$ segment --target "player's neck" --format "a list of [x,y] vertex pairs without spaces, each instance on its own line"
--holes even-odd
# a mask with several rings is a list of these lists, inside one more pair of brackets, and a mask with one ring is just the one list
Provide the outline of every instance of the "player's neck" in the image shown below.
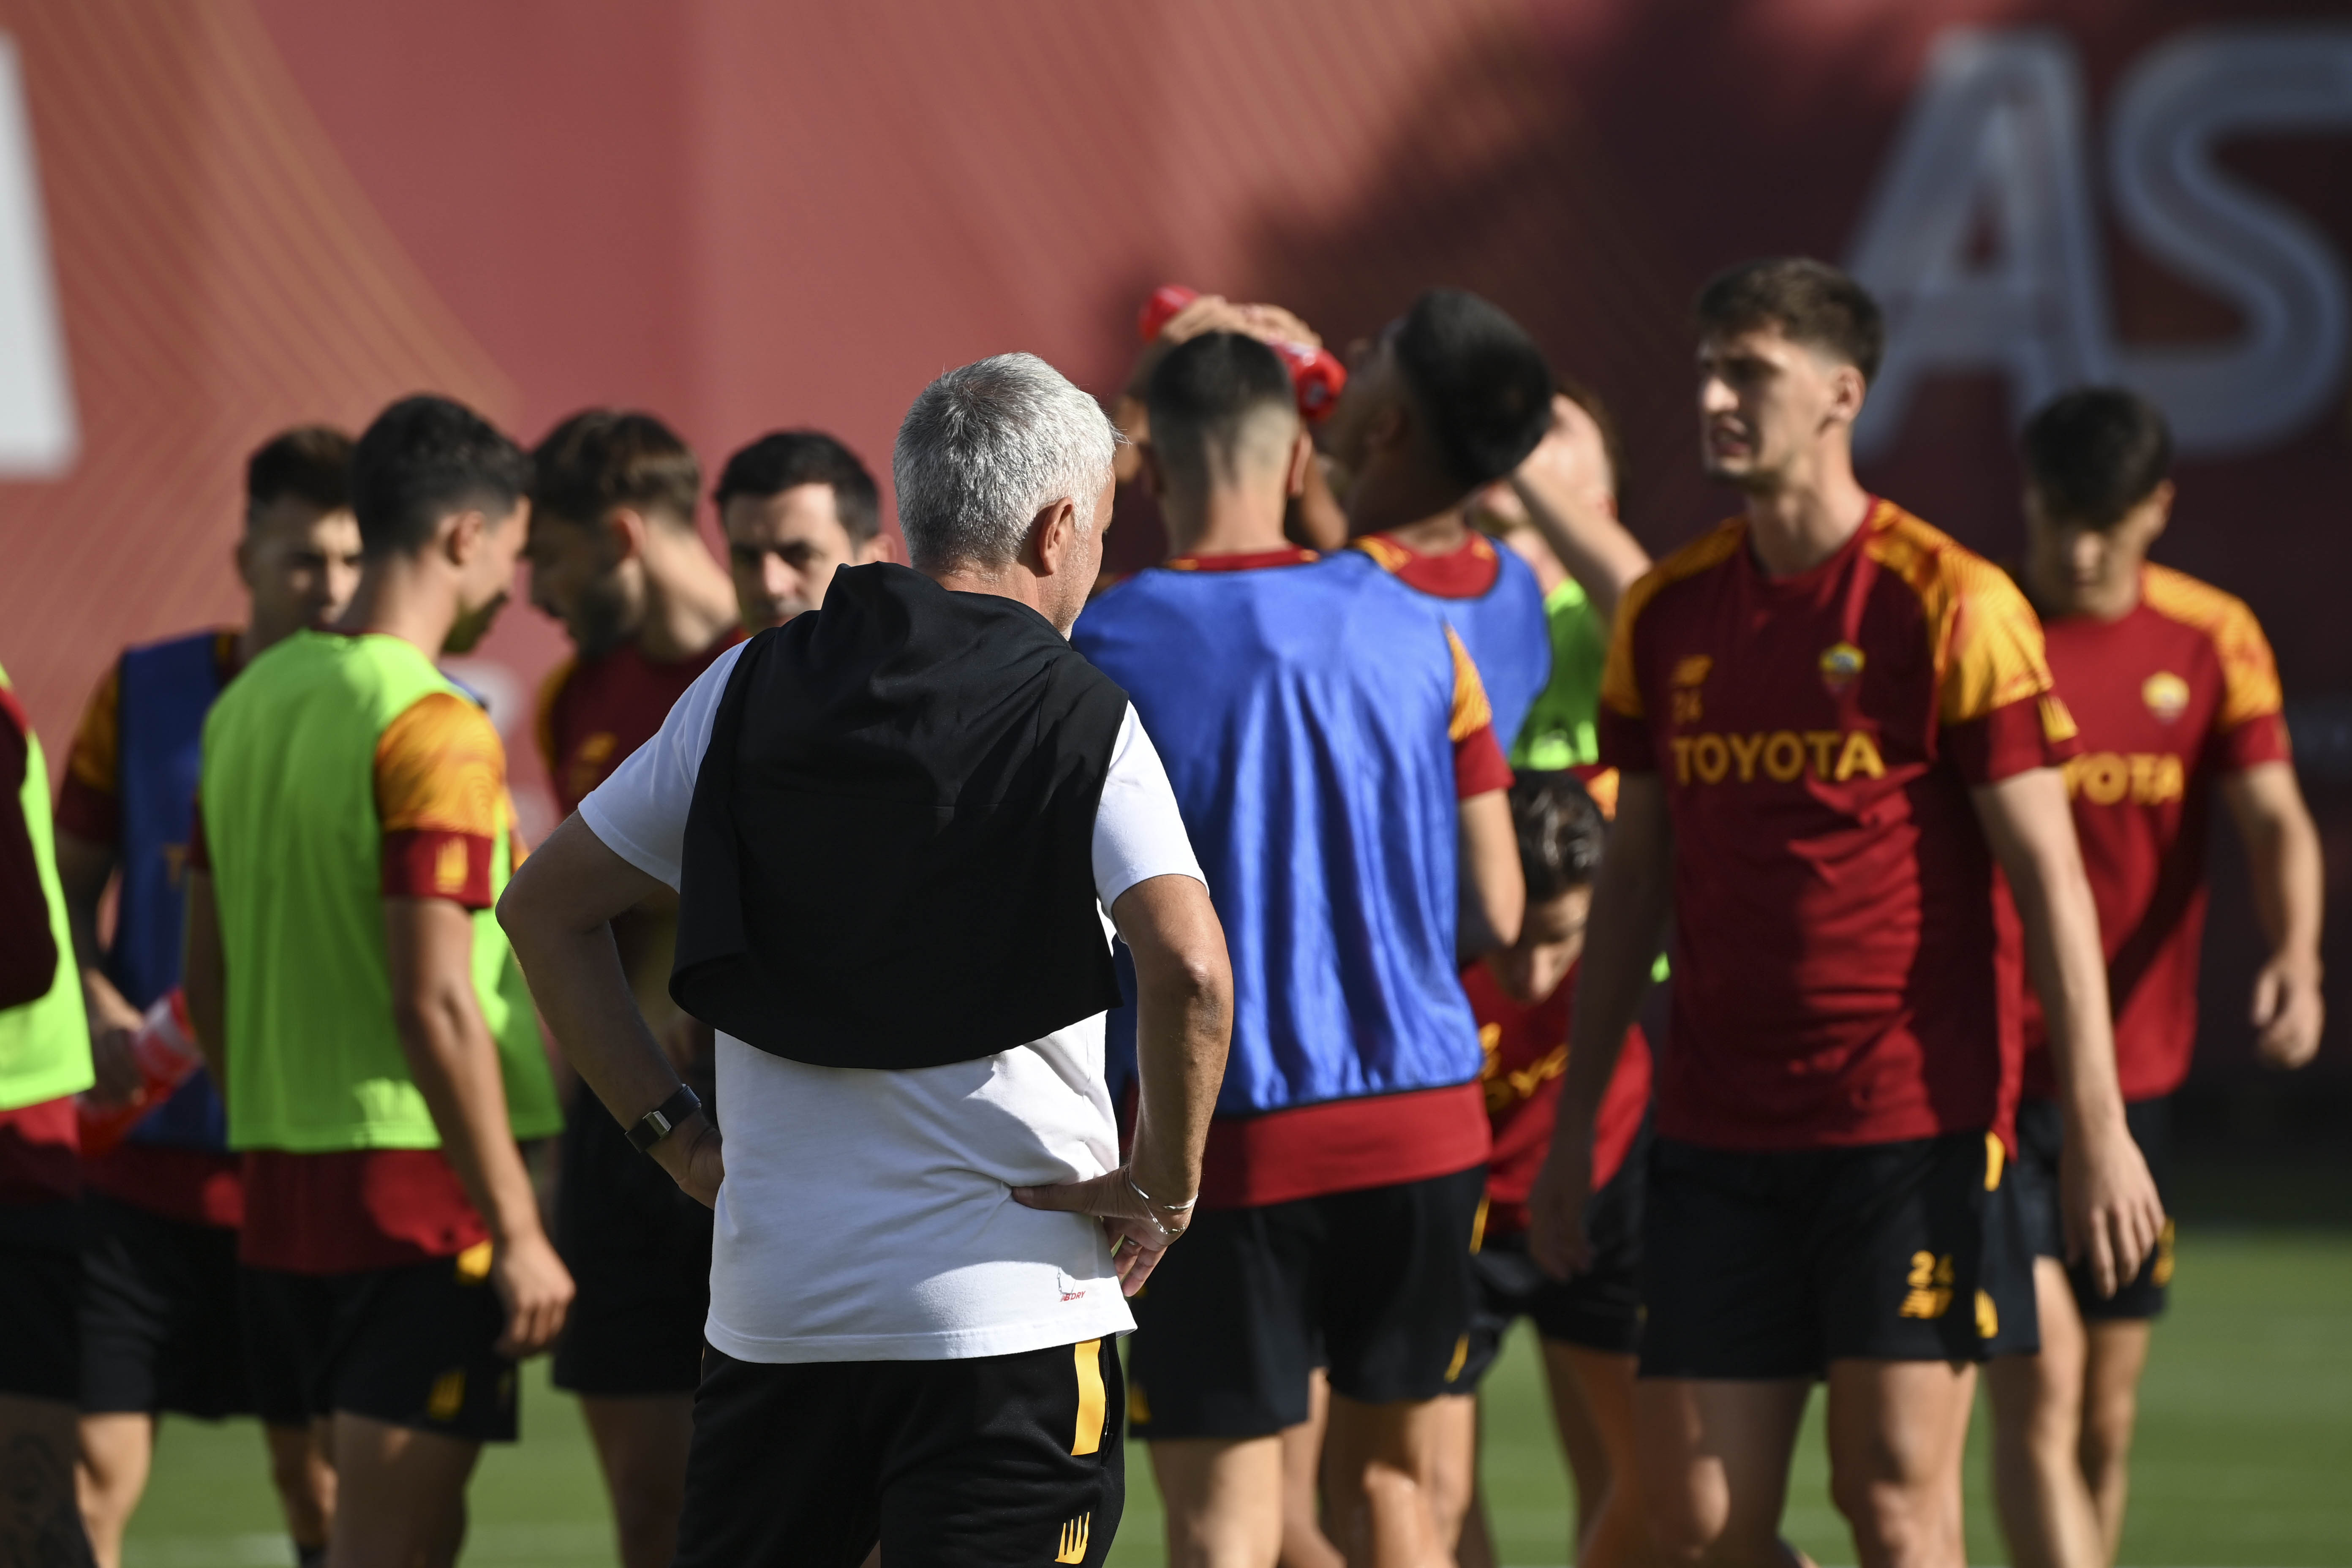
[[1791,479],[1769,489],[1749,490],[1746,506],[1751,548],[1766,573],[1774,578],[1799,575],[1835,555],[1865,522],[1872,500],[1845,462],[1824,462],[1815,473]]
[[349,633],[387,635],[408,642],[436,661],[461,614],[457,584],[446,574],[415,558],[393,555],[369,561],[364,567],[353,597],[337,628]]
[[1459,550],[1468,542],[1471,531],[1464,517],[1462,507],[1457,505],[1444,511],[1377,531],[1421,555],[1444,555]]
[[1213,489],[1196,505],[1171,503],[1164,512],[1171,558],[1263,553],[1286,549],[1291,542],[1285,536],[1283,498],[1235,488],[1221,487]]
[[730,582],[697,539],[667,542],[648,550],[645,560],[646,591],[645,614],[630,640],[648,663],[676,663],[703,653],[736,626],[739,613]]
[[2113,581],[2084,587],[2062,581],[2054,574],[2063,568],[2029,557],[2024,584],[2030,603],[2044,621],[2078,617],[2110,623],[2124,619],[2138,606],[2142,597],[2143,563],[2137,563]]

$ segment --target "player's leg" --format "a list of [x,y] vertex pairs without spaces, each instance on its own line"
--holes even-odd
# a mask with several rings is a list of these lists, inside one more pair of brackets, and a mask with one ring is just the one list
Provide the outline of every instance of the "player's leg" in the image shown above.
[[623,1568],[666,1568],[675,1548],[678,1512],[683,1502],[685,1468],[692,1437],[693,1403],[690,1394],[633,1396],[582,1396],[582,1407],[612,1500]]
[[1325,1477],[1331,1539],[1351,1563],[1444,1563],[1454,1539],[1439,1516],[1451,1424],[1444,1396],[1461,1391],[1475,1325],[1477,1289],[1471,1250],[1486,1180],[1483,1166],[1446,1175],[1314,1199],[1329,1225],[1320,1317],[1332,1390]]
[[0,1391],[0,1470],[6,1472],[6,1485],[0,1485],[0,1562],[73,1568],[94,1562],[76,1499],[75,1478],[79,1413],[71,1399],[31,1397]]
[[1271,1568],[1281,1552],[1286,1513],[1284,1433],[1310,1420],[1309,1383],[1319,1354],[1310,1310],[1327,1236],[1317,1199],[1251,1208],[1202,1211],[1132,1304],[1139,1329],[1130,1342],[1127,1388],[1131,1436],[1148,1442],[1162,1502],[1170,1564]]
[[464,1532],[464,1490],[479,1454],[481,1444],[340,1410],[333,1419],[332,1445],[339,1484],[328,1559],[331,1568],[445,1568],[455,1563]]
[[1831,1363],[1827,1410],[1832,1500],[1852,1527],[1862,1568],[1966,1568],[1958,1479],[1976,1378],[1974,1363],[1843,1359]]
[[77,1495],[92,1551],[100,1568],[118,1568],[124,1532],[146,1485],[151,1467],[156,1417],[143,1413],[82,1414],[79,1426],[79,1456],[76,1474]]
[[1457,1568],[1493,1568],[1493,1554],[1477,1486],[1479,1450],[1479,1415],[1475,1394],[1446,1394],[1440,1399],[1438,1416],[1442,1426],[1433,1502],[1440,1541],[1451,1543]]
[[1322,1530],[1320,1473],[1328,1409],[1329,1391],[1327,1373],[1318,1365],[1309,1375],[1307,1420],[1282,1431],[1283,1515],[1279,1560],[1282,1568],[1341,1568],[1342,1559]]
[[1647,1568],[1653,1558],[1639,1477],[1633,1412],[1637,1356],[1546,1340],[1541,1346],[1556,1426],[1570,1464],[1578,1506],[1578,1525],[1573,1561],[1582,1568]]
[[94,1562],[75,1496],[81,1357],[79,1305],[82,1270],[78,1238],[77,1204],[65,1200],[0,1205],[0,1563],[80,1567]]
[[2063,1265],[2053,1258],[2038,1258],[2033,1261],[2041,1347],[2038,1354],[2000,1355],[1986,1364],[1985,1377],[1993,1409],[1994,1492],[2014,1568],[2101,1568],[2096,1521],[2079,1458],[2086,1335]]
[[1812,1386],[1810,1377],[1759,1381],[1643,1376],[1636,1384],[1633,1405],[1636,1461],[1650,1541],[1660,1563],[1699,1568],[1783,1568],[1805,1560],[1779,1537],[1796,1435]]
[[2128,1459],[2136,1426],[2138,1385],[2147,1360],[2152,1325],[2150,1319],[2115,1318],[2093,1321],[2089,1326],[2080,1443],[2081,1471],[2089,1489],[2103,1549],[2099,1563],[2114,1563],[2119,1549],[2128,1494]]
[[[1461,1431],[1448,1444],[1446,1466],[1440,1478],[1441,1531],[1452,1529],[1458,1568],[1493,1568],[1496,1559],[1490,1520],[1479,1474],[1481,1457],[1481,1414],[1473,1398],[1499,1355],[1511,1325],[1528,1313],[1548,1281],[1528,1253],[1524,1233],[1497,1232],[1483,1222],[1476,1226],[1481,1243],[1470,1260],[1475,1293],[1463,1363],[1450,1382],[1449,1399],[1460,1405]],[[1458,1528],[1445,1522],[1458,1516]]]
[[272,1481],[301,1568],[324,1562],[334,1511],[336,1474],[327,1454],[331,1440],[328,1422],[310,1423],[265,1422],[261,1427]]

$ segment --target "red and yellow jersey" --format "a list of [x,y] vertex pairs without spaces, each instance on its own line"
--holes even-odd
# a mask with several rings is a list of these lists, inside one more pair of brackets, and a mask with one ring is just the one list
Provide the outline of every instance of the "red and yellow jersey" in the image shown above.
[[567,661],[550,674],[540,691],[538,739],[561,812],[568,816],[624,759],[656,732],[679,697],[723,651],[743,639],[740,631],[731,629],[700,653],[677,662],[654,663],[629,643],[587,664]]
[[1619,614],[1601,692],[1602,762],[1662,778],[1675,833],[1675,899],[1679,942],[1669,1040],[1657,1088],[1660,1132],[1708,1146],[1759,1150],[1862,1144],[2007,1126],[2021,1052],[2021,943],[1968,789],[2060,761],[2074,750],[2073,723],[2053,692],[2039,625],[2021,594],[2000,570],[1889,502],[1874,500],[1862,529],[1827,562],[1790,578],[1769,578],[1753,560],[1744,520],[1734,520],[1661,563],[1630,591]]
[[[119,658],[107,671],[86,707],[72,739],[56,808],[58,826],[89,843],[112,846],[120,837],[121,664]],[[214,661],[222,685],[238,672],[238,628],[226,627],[214,631]]]
[[[1526,1230],[1528,1197],[1549,1148],[1566,1064],[1576,973],[1573,970],[1544,1001],[1526,1005],[1507,995],[1482,963],[1463,971],[1463,985],[1478,1023],[1485,1060],[1480,1079],[1492,1131],[1493,1146],[1489,1160],[1487,1234],[1507,1235]],[[1652,1091],[1652,1061],[1644,1034],[1637,1024],[1630,1029],[1595,1120],[1591,1182],[1596,1191],[1620,1172],[1638,1133]]]
[[[2145,567],[2139,605],[2115,622],[2074,616],[2047,623],[2049,663],[2082,733],[2083,753],[2066,762],[2065,777],[2106,952],[2121,1090],[2133,1100],[2169,1094],[2187,1076],[2195,1041],[2197,973],[2208,893],[2205,857],[2213,787],[2220,775],[2290,757],[2275,660],[2258,623],[2243,602],[2184,574],[2152,563]],[[2026,1093],[2054,1095],[2038,1004],[2028,994]]]
[[1503,568],[1496,547],[1482,533],[1473,529],[1461,544],[1452,551],[1433,554],[1418,552],[1388,533],[1369,534],[1352,542],[1353,547],[1374,558],[1382,567],[1417,590],[1441,598],[1469,599],[1481,597],[1493,588]]

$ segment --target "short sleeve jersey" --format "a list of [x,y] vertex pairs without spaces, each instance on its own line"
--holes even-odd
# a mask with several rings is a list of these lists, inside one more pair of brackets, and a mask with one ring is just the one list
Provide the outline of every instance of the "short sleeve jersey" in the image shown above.
[[2003,1126],[2021,1054],[2021,945],[1968,789],[2060,761],[2074,751],[2074,725],[2053,691],[2038,623],[2021,594],[2000,571],[1892,503],[1874,500],[1862,528],[1833,556],[1800,575],[1772,579],[1755,563],[1744,521],[1735,519],[1661,563],[1629,593],[1617,619],[1601,699],[1602,762],[1662,779],[1675,837],[1675,902],[1680,956],[1657,1097],[1660,1132],[1703,1145],[1755,1150],[1857,1145]]
[[[2145,567],[2138,605],[2112,623],[2074,616],[2047,624],[2049,662],[2082,732],[2083,752],[2066,763],[2065,778],[2105,948],[2121,1088],[2127,1100],[2170,1094],[2187,1076],[2196,1037],[2198,963],[2208,899],[2205,857],[2213,787],[2227,773],[2290,757],[2274,658],[2259,625],[2243,602],[2182,574],[2152,564]],[[2039,1006],[2028,994],[2026,1094],[2054,1095]]]
[[598,659],[564,662],[549,676],[541,691],[538,739],[560,810],[566,816],[631,752],[657,731],[671,707],[720,653],[742,640],[740,632],[731,628],[700,653],[681,660],[660,662],[647,659],[633,644],[625,644]]

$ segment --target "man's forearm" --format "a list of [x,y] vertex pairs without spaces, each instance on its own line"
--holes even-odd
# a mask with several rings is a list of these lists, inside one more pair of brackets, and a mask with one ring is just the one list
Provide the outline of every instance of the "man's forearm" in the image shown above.
[[509,1125],[497,1043],[482,1019],[474,995],[453,986],[394,1007],[396,1028],[412,1079],[425,1100],[442,1141],[442,1151],[497,1242],[502,1245],[540,1229],[536,1198]]
[[2231,801],[2248,852],[2250,877],[2257,913],[2274,956],[2318,963],[2324,915],[2326,867],[2316,830],[2289,773],[2254,797],[2250,791],[2233,794]]
[[1623,590],[1649,568],[1649,555],[1618,519],[1599,509],[1579,501],[1540,478],[1525,472],[1513,476],[1512,487],[1539,534],[1603,619],[1612,621]]
[[669,1098],[681,1081],[678,1073],[640,1013],[610,924],[600,924],[590,930],[510,929],[516,953],[558,1047],[608,1112],[626,1128]]
[[184,998],[197,1043],[217,1092],[226,1098],[228,1094],[226,1053],[226,978],[215,899],[208,873],[192,870],[186,877],[182,963]]
[[1189,1202],[1199,1191],[1204,1145],[1223,1075],[1231,1026],[1230,997],[1200,970],[1182,970],[1150,985],[1139,984],[1138,1033],[1139,1110],[1134,1154],[1137,1182],[1151,1198],[1172,1205]]
[[2095,905],[2079,859],[2038,856],[2010,870],[2011,889],[2021,919],[2030,976],[2042,1005],[2053,1074],[2063,1110],[2072,1124],[2084,1126],[2121,1117],[2121,1096],[2115,1057],[2104,952],[2101,946]]
[[1606,855],[1594,889],[1585,950],[1580,962],[1568,1058],[1559,1105],[1558,1128],[1571,1136],[1588,1136],[1647,987],[1671,909],[1670,869],[1635,864],[1630,857]]

